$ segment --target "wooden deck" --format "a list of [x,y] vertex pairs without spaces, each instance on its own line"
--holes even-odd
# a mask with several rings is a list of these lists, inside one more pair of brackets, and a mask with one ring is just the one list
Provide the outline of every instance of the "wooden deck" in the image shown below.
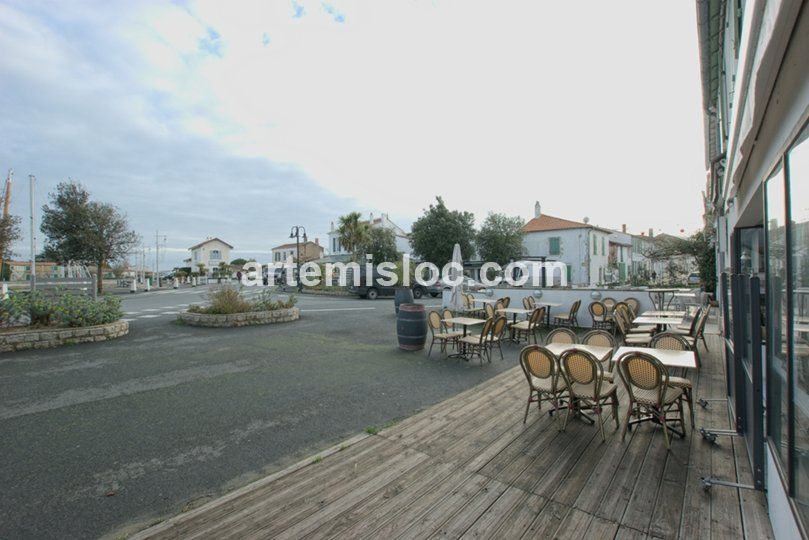
[[[760,492],[714,487],[708,494],[701,489],[700,477],[709,475],[731,481],[752,482],[743,442],[723,437],[714,446],[689,432],[685,439],[673,438],[671,452],[666,451],[661,429],[644,424],[631,432],[623,442],[607,416],[607,441],[602,443],[597,428],[574,420],[562,434],[550,418],[533,408],[527,424],[521,423],[528,387],[518,366],[487,382],[374,435],[362,435],[296,465],[138,534],[144,538],[324,538],[328,537],[425,538],[430,536],[500,538],[540,537],[577,538],[772,538],[764,496]],[[723,397],[724,375],[717,338],[710,335],[711,354],[703,354],[704,366],[695,383],[695,397]],[[706,409],[697,406],[697,426],[728,427],[727,409],[722,402],[714,402]],[[516,362],[516,347],[506,359]]]

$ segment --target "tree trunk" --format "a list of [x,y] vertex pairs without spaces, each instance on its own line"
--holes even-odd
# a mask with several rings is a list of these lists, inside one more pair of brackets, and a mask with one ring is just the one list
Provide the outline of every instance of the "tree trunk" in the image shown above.
[[99,262],[98,264],[97,262],[97,292],[99,295],[102,294],[103,286],[103,276],[102,274],[103,262]]

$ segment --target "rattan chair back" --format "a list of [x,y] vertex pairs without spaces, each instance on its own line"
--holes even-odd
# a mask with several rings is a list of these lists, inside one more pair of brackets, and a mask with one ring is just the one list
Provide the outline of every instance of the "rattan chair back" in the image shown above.
[[[484,305],[484,310],[487,318],[491,319],[495,317],[496,313],[495,308],[492,304],[488,303]],[[500,307],[498,304],[497,308],[499,309]]]
[[612,312],[617,302],[614,298],[610,297],[606,297],[601,300],[601,301],[605,306],[607,308],[608,312]]
[[598,329],[589,332],[583,336],[581,343],[587,345],[615,348],[615,341],[613,335],[604,330]]
[[523,348],[520,353],[520,364],[531,388],[535,388],[533,379],[551,379],[552,383],[550,388],[555,388],[558,375],[558,366],[555,356],[549,351],[543,347],[538,345],[530,345]]
[[508,308],[510,304],[511,298],[509,297],[504,297],[502,300],[502,307],[504,308]]
[[633,400],[643,403],[654,402],[658,405],[662,404],[664,393],[667,387],[669,379],[668,371],[662,363],[652,355],[641,352],[630,352],[618,359],[619,369],[619,374]]
[[650,344],[651,348],[676,351],[687,351],[691,349],[689,345],[682,336],[673,333],[663,332],[654,336]]
[[437,311],[433,310],[428,313],[428,323],[432,333],[434,334],[441,331],[443,326],[442,319],[441,315]]
[[577,336],[573,331],[567,328],[557,328],[548,333],[546,339],[546,343],[575,344],[577,343]]
[[603,321],[607,314],[607,308],[602,302],[598,301],[594,301],[589,304],[588,309],[593,320]]
[[632,319],[638,316],[641,304],[640,305],[640,301],[633,297],[625,299],[625,302],[629,307],[632,311]]
[[591,354],[583,350],[573,348],[566,351],[561,355],[560,362],[560,367],[563,375],[567,380],[569,388],[574,384],[588,385],[594,383],[594,395],[598,395],[601,381],[603,376],[603,369],[599,361]]

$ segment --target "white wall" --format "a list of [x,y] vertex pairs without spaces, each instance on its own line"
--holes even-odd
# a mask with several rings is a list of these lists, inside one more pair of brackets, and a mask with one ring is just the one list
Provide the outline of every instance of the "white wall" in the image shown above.
[[[588,242],[587,238],[589,230],[582,228],[580,229],[567,229],[561,230],[524,233],[523,238],[523,246],[525,254],[530,257],[546,257],[547,260],[563,262],[571,268],[570,283],[576,285],[588,285],[587,273],[585,265]],[[551,237],[558,237],[560,241],[560,255],[550,255],[550,241]]]

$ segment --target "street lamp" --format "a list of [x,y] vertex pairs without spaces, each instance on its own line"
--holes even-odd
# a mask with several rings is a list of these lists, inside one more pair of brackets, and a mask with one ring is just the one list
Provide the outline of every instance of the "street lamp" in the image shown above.
[[296,268],[298,284],[298,290],[302,292],[303,286],[300,280],[300,237],[302,233],[303,239],[305,244],[307,241],[307,236],[306,232],[305,227],[296,225],[292,227],[289,239],[294,238],[296,239]]

